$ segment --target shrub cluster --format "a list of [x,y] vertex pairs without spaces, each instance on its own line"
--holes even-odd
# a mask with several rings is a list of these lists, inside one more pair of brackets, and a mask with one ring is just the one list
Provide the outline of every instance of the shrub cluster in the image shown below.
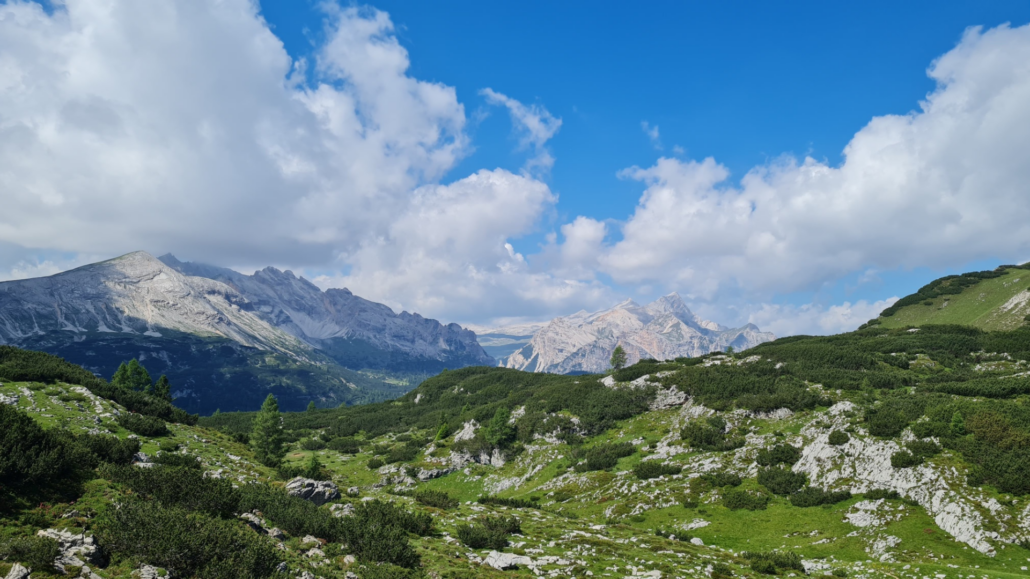
[[357,440],[352,437],[336,437],[328,442],[327,447],[331,450],[346,454],[355,454],[360,452],[360,446]]
[[458,507],[458,501],[446,493],[441,491],[429,490],[417,490],[414,494],[415,501],[427,506],[443,509],[448,509]]
[[156,437],[167,436],[169,432],[164,421],[156,417],[133,413],[122,413],[116,418],[116,422],[121,426],[134,433],[141,436]]
[[765,487],[775,494],[780,495],[789,495],[796,492],[805,486],[807,479],[806,475],[802,473],[797,473],[779,466],[760,469],[757,477],[758,483]]
[[791,570],[795,570],[803,573],[805,572],[800,555],[793,552],[772,551],[763,553],[759,552],[744,552],[743,557],[751,562],[751,569],[759,573],[768,574],[777,574],[782,571]]
[[55,571],[53,563],[60,553],[59,545],[54,539],[33,536],[12,538],[5,541],[0,541],[0,560],[17,561],[36,571],[42,572]]
[[583,460],[575,466],[574,470],[578,472],[585,472],[611,469],[616,466],[618,459],[635,454],[635,447],[629,442],[622,443],[615,443],[599,444],[587,449],[578,449],[574,453],[574,458]]
[[718,472],[710,472],[704,474],[699,477],[700,480],[714,488],[730,486],[734,487],[742,485],[742,480],[740,476],[732,473]]
[[845,432],[838,430],[832,430],[828,438],[829,445],[840,446],[845,444],[850,441],[850,436]]
[[483,517],[473,524],[462,524],[457,527],[457,534],[460,541],[469,548],[476,549],[488,548],[498,550],[505,548],[508,544],[508,535],[521,533],[520,521],[515,517],[508,517],[498,516],[496,517]]
[[884,489],[873,489],[863,494],[863,497],[868,500],[893,499],[901,499],[900,494],[896,491]]
[[657,478],[662,476],[679,474],[682,470],[682,466],[663,464],[657,461],[642,461],[635,466],[633,471],[637,478],[643,480]]
[[849,500],[852,496],[849,491],[828,492],[818,488],[812,487],[807,487],[789,496],[792,506],[801,507],[813,507],[828,504],[835,504],[844,501]]
[[739,510],[741,509],[753,511],[766,509],[770,498],[764,494],[754,493],[738,488],[732,488],[726,490],[723,495],[722,504],[727,508],[734,510]]
[[756,460],[758,465],[768,467],[782,464],[787,465],[792,465],[799,461],[802,452],[798,448],[788,444],[781,444],[775,446],[770,449],[763,449],[759,450]]
[[739,437],[727,438],[726,433],[727,422],[718,416],[712,416],[703,421],[694,421],[686,425],[681,431],[681,439],[687,442],[692,447],[707,451],[727,451],[742,447],[745,441]]

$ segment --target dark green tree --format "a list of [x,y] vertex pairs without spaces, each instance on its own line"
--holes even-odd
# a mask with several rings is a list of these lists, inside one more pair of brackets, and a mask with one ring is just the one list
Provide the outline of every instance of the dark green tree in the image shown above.
[[170,383],[166,375],[161,375],[153,388],[153,394],[170,402],[172,400]]
[[153,393],[153,381],[146,369],[139,363],[137,359],[132,359],[130,362],[121,364],[112,379],[112,384],[133,391]]
[[307,407],[307,412],[312,412],[316,410],[317,408],[314,402],[310,401]]
[[956,411],[951,418],[950,429],[954,436],[962,436],[966,434],[966,430],[964,418],[960,412]]
[[623,349],[621,345],[617,345],[611,357],[610,362],[612,369],[618,370],[624,367],[627,362],[627,358],[625,350]]
[[278,405],[274,396],[269,394],[263,404],[261,409],[254,418],[251,436],[251,445],[258,460],[267,466],[277,466],[285,454],[283,428]]
[[486,436],[487,442],[496,447],[501,448],[506,448],[515,438],[516,431],[509,423],[511,417],[511,413],[507,407],[501,406],[497,410],[488,425]]

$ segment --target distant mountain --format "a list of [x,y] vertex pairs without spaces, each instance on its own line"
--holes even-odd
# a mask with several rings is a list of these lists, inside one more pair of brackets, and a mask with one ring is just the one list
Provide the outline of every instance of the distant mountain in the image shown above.
[[527,344],[532,339],[534,335],[545,327],[547,323],[531,323],[492,328],[484,326],[466,325],[466,328],[475,332],[479,343],[487,353],[497,359],[503,365],[509,356]]
[[933,324],[953,324],[977,327],[986,330],[1011,330],[1030,324],[1030,264],[1017,265],[1004,265],[992,270],[945,276],[934,281],[921,288],[915,293],[901,299],[869,323],[892,328]]
[[[167,374],[172,382],[177,405],[192,412],[256,409],[268,393],[275,393],[283,409],[303,409],[311,400],[324,407],[395,398],[415,385],[396,381],[396,375],[431,374],[443,368],[495,363],[477,344],[475,334],[454,324],[447,326],[411,313],[394,314],[388,307],[361,299],[346,290],[322,291],[302,278],[270,268],[248,276],[217,267],[180,263],[170,255],[160,260],[142,251],[47,277],[0,283],[0,343],[57,354],[108,379],[122,361],[137,357],[154,375]],[[370,368],[379,372],[358,372]]]
[[530,371],[560,373],[583,372],[601,372],[608,369],[611,355],[617,345],[622,345],[627,354],[629,365],[647,357],[659,360],[698,356],[715,351],[722,351],[731,346],[738,351],[775,339],[771,333],[762,332],[752,324],[732,330],[713,322],[702,319],[690,311],[678,294],[672,293],[642,307],[630,299],[610,309],[592,313],[582,311],[570,316],[556,318],[534,334],[525,345],[510,354],[504,362],[505,367]]
[[475,333],[455,324],[444,325],[437,321],[406,312],[397,314],[387,306],[358,297],[347,289],[330,289],[324,292],[306,279],[269,267],[248,276],[229,269],[177,260],[173,255],[165,255],[159,259],[171,268],[188,275],[217,281],[231,287],[247,300],[256,316],[276,328],[320,350],[338,363],[349,368],[415,372],[435,374],[443,369],[477,365],[495,365],[495,361],[479,344]]

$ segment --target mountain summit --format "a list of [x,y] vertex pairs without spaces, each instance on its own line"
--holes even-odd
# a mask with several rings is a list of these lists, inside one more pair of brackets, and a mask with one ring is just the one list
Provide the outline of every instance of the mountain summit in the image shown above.
[[345,288],[323,291],[309,281],[290,272],[268,267],[248,276],[227,268],[180,261],[170,254],[159,258],[163,263],[184,274],[223,283],[238,292],[250,303],[256,316],[302,341],[322,350],[341,365],[356,369],[371,368],[435,373],[446,367],[454,368],[472,365],[494,365],[495,361],[478,344],[475,333],[456,324],[445,324],[407,312],[395,313],[388,306],[361,298]]
[[689,309],[678,294],[674,293],[662,297],[643,307],[629,299],[609,309],[590,314],[583,312],[555,319],[533,335],[527,344],[510,355],[504,363],[508,368],[551,373],[602,372],[608,369],[611,355],[617,345],[622,345],[627,354],[629,364],[648,358],[666,360],[684,356],[692,357],[732,347],[739,351],[776,338],[771,333],[761,332],[753,323],[737,329],[730,329],[699,317]]

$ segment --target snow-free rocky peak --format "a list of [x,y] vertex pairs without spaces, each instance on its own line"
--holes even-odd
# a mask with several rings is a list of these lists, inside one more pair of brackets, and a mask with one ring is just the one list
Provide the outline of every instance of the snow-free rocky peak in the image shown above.
[[456,324],[446,324],[407,312],[396,313],[388,306],[361,298],[345,288],[322,290],[309,281],[290,272],[268,267],[248,276],[230,269],[178,260],[172,254],[160,257],[165,264],[183,273],[224,283],[246,298],[258,316],[274,326],[317,348],[321,349],[345,366],[432,371],[469,365],[494,365],[494,360],[478,344],[475,333]]
[[734,330],[703,319],[689,309],[678,294],[673,293],[662,297],[643,307],[629,299],[610,309],[588,314],[581,312],[570,316],[556,318],[539,331],[522,347],[506,359],[506,367],[532,371],[558,373],[581,372],[601,372],[608,369],[612,352],[618,344],[626,350],[629,365],[645,358],[664,360],[685,356],[693,357],[732,347],[739,351],[776,338],[771,333],[761,332],[753,323]]
[[16,344],[25,339],[51,332],[67,332],[85,337],[92,333],[124,333],[159,338],[169,330],[195,335],[226,338],[250,347],[294,351],[303,346],[297,339],[271,325],[249,311],[247,300],[237,290],[217,281],[184,275],[144,252],[135,252],[117,258],[46,277],[0,283],[0,343]]

